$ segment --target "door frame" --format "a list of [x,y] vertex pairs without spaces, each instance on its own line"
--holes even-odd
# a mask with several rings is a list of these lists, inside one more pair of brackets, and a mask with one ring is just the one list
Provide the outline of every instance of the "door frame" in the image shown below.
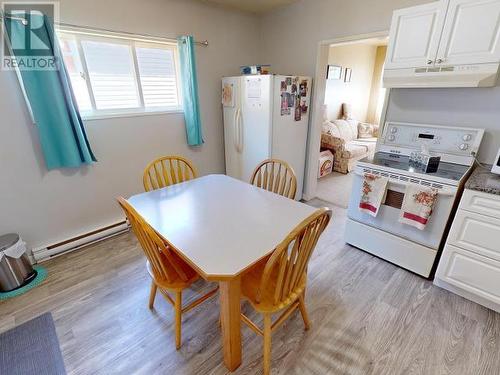
[[[369,33],[325,40],[318,42],[314,83],[313,97],[311,105],[312,109],[307,148],[306,155],[306,168],[304,182],[303,199],[307,201],[316,198],[317,188],[317,173],[321,139],[322,115],[322,107],[324,103],[326,86],[326,76],[328,61],[329,49],[331,44],[338,44],[383,37],[389,37],[389,30],[383,30]],[[386,91],[384,104],[381,116],[381,125],[379,134],[382,134],[384,124],[390,95],[390,87]]]

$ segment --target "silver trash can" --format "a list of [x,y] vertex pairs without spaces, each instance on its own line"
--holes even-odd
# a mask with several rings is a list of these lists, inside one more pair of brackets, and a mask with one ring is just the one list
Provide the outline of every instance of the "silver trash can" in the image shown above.
[[17,234],[12,233],[0,236],[0,292],[7,292],[22,287],[36,277],[36,272],[33,268],[26,253],[26,245]]

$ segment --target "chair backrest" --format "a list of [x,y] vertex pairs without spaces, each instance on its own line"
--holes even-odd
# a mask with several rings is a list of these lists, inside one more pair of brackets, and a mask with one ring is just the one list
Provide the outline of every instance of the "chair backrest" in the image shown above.
[[159,280],[165,280],[168,282],[173,282],[176,280],[188,281],[188,277],[184,271],[184,262],[177,257],[163,240],[156,232],[132,206],[122,197],[118,197],[117,200],[125,213],[130,224],[150,264],[155,278]]
[[297,186],[297,179],[294,170],[284,161],[276,159],[266,159],[256,167],[252,175],[250,182],[253,185],[289,198],[294,199],[295,197]]
[[148,164],[144,171],[143,178],[143,182],[145,190],[148,191],[154,190],[192,179],[197,177],[196,170],[190,161],[180,156],[165,156],[157,159]]
[[[302,279],[305,275],[309,261],[320,236],[330,221],[332,211],[327,208],[322,208],[317,210],[293,229],[287,237],[279,244],[266,263],[257,294],[257,302],[260,302],[260,297],[267,288],[274,288],[272,301],[274,305],[286,304],[290,302],[294,296],[302,292],[301,287]],[[271,276],[276,279],[276,283],[269,283]]]

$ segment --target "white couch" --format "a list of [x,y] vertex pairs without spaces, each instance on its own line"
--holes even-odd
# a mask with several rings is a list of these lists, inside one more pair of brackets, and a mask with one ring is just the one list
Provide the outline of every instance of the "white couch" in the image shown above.
[[373,156],[375,149],[378,133],[378,125],[363,123],[352,119],[346,120],[339,119],[331,121],[325,120],[322,126],[322,130],[321,145],[322,149],[330,149],[334,155],[334,170],[341,173],[347,173],[353,170],[357,161],[367,156]]

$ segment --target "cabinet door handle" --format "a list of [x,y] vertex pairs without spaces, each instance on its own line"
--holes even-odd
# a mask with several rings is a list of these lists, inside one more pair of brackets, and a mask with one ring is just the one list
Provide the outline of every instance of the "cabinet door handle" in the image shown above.
[[433,63],[433,61],[431,60],[427,60],[427,64],[429,65]]
[[437,62],[439,64],[443,63],[445,61],[442,59],[437,59],[436,63]]

